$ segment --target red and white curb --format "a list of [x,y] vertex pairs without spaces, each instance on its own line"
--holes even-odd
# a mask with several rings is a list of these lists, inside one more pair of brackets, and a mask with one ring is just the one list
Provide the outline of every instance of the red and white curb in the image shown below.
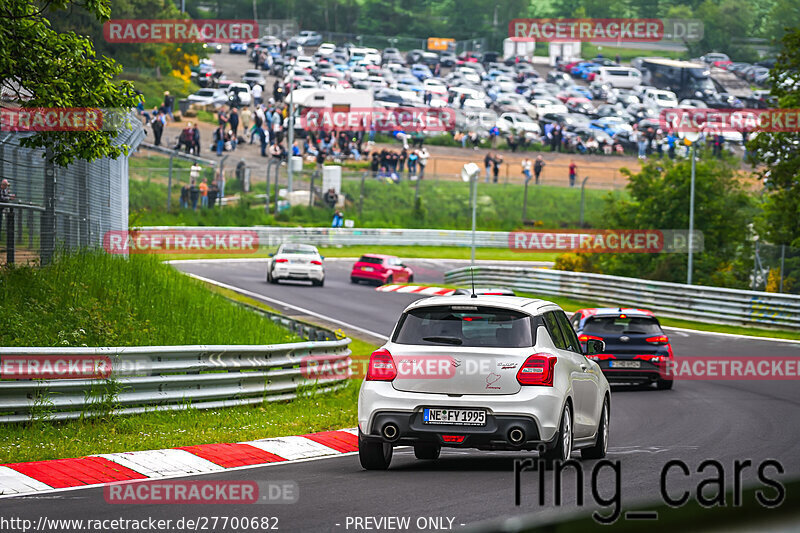
[[305,460],[350,453],[358,451],[358,429],[353,428],[340,430],[235,443],[209,444],[167,449],[93,455],[86,457],[0,465],[0,498],[50,491],[103,485],[127,481],[187,476],[224,471],[228,469]]
[[456,290],[452,289],[433,286],[401,285],[393,284],[379,286],[375,290],[382,292],[391,292],[417,294],[432,296],[451,296]]

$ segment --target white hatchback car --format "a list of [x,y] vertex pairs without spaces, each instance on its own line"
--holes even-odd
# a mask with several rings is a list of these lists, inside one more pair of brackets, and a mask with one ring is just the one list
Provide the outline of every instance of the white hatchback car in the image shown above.
[[303,244],[286,243],[281,245],[276,253],[271,255],[268,262],[266,279],[268,283],[276,283],[280,280],[304,280],[311,281],[314,286],[324,286],[325,276],[323,258],[315,246]]
[[[360,390],[358,403],[359,455],[362,467],[369,470],[388,469],[395,445],[412,445],[417,459],[437,459],[442,447],[473,448],[484,450],[541,450],[545,461],[568,460],[573,450],[580,449],[583,458],[602,458],[606,454],[609,434],[610,388],[599,366],[582,352],[578,337],[562,309],[551,302],[520,297],[463,295],[427,298],[407,306],[394,329],[389,342],[371,355],[368,371]],[[587,341],[588,355],[604,351],[602,341]]]

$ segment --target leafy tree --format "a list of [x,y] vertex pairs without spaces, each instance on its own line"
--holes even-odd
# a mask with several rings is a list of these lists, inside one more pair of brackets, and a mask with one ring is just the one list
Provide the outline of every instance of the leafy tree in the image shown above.
[[[785,244],[800,248],[800,133],[795,132],[787,133],[759,133],[756,138],[748,143],[748,148],[762,166],[758,173],[764,182],[763,213],[758,217],[757,227],[760,234],[768,241],[775,244]],[[773,81],[772,93],[778,100],[778,108],[795,109],[800,108],[800,29],[794,29],[785,35],[782,41],[782,50],[771,73]]]
[[[52,0],[42,8],[39,3],[32,0],[5,0],[0,6],[0,82],[3,92],[26,107],[54,107],[133,108],[138,101],[130,83],[112,81],[121,69],[111,58],[96,56],[91,40],[73,33],[57,33],[44,15],[44,9],[60,13],[75,5],[86,10],[99,20],[104,21],[110,17],[110,0]],[[52,148],[54,162],[65,166],[77,158],[91,160],[108,156],[114,158],[127,151],[127,147],[114,145],[115,131],[50,132],[36,132],[22,139],[22,145],[34,148]]]
[[[745,251],[748,240],[747,222],[752,219],[754,206],[751,199],[738,179],[732,163],[710,158],[698,160],[696,166],[695,206],[695,229],[703,232],[704,250],[694,255],[694,283],[730,286],[747,286],[747,268],[737,264],[737,259]],[[660,159],[647,162],[638,174],[622,169],[628,177],[629,199],[608,201],[606,227],[617,229],[688,229],[691,171],[691,160],[674,161]],[[675,282],[686,282],[687,258],[684,253],[662,253],[658,254],[605,254],[596,256],[597,265],[603,273]]]

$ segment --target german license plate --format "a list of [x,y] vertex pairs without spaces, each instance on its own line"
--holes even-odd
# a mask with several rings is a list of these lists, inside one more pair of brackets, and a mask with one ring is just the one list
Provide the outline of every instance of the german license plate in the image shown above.
[[362,270],[367,272],[371,272],[375,270],[374,269],[373,267],[362,267]]
[[640,368],[640,361],[634,361],[618,360],[616,361],[609,361],[609,368]]
[[442,424],[453,425],[476,426],[485,426],[486,422],[486,413],[484,410],[468,409],[451,409],[429,408],[423,408],[423,422],[426,424]]

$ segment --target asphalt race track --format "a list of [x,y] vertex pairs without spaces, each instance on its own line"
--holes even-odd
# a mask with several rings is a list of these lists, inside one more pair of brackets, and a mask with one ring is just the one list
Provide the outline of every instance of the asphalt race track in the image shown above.
[[[299,485],[299,502],[289,505],[112,505],[105,502],[102,489],[85,489],[0,500],[0,515],[36,519],[41,515],[62,518],[196,518],[202,516],[276,516],[280,531],[345,531],[386,530],[354,527],[354,517],[410,516],[411,530],[447,530],[451,518],[453,531],[486,519],[533,513],[546,517],[577,510],[576,472],[570,469],[563,473],[563,499],[560,506],[554,505],[551,471],[545,475],[545,510],[539,504],[538,474],[533,471],[522,473],[520,507],[515,506],[513,460],[521,454],[509,452],[444,451],[438,462],[416,461],[410,449],[397,449],[389,472],[363,472],[355,454],[291,464],[252,468],[205,476],[201,479],[293,480]],[[734,489],[734,461],[750,460],[753,466],[742,470],[743,486],[765,487],[765,496],[772,499],[776,493],[757,477],[757,466],[769,458],[781,462],[783,475],[768,467],[766,477],[784,482],[800,477],[800,426],[796,422],[800,396],[796,381],[679,381],[671,391],[614,387],[612,399],[611,432],[608,460],[619,461],[619,485],[610,466],[593,471],[596,462],[584,461],[583,510],[609,515],[618,507],[623,521],[625,512],[634,506],[661,505],[659,482],[662,468],[671,458],[683,461],[691,472],[688,476],[673,468],[667,478],[668,493],[676,499],[687,489],[693,497],[700,482],[719,475],[715,467],[696,473],[702,461],[709,459],[719,461],[724,471],[724,490]],[[387,336],[403,308],[419,296],[376,292],[372,286],[349,283],[350,261],[326,261],[326,286],[319,288],[301,284],[266,285],[264,261],[187,262],[174,265],[180,270],[268,297],[267,304],[280,309],[279,301],[294,305],[286,314],[302,315],[298,307],[362,328],[378,336]],[[668,331],[676,356],[799,356],[800,344],[673,331]],[[464,262],[444,260],[407,260],[415,272],[415,283],[441,284],[444,271]],[[416,521],[422,517],[445,517],[443,528]],[[593,482],[599,490],[598,498],[592,497]],[[610,501],[619,494],[619,505]]]

